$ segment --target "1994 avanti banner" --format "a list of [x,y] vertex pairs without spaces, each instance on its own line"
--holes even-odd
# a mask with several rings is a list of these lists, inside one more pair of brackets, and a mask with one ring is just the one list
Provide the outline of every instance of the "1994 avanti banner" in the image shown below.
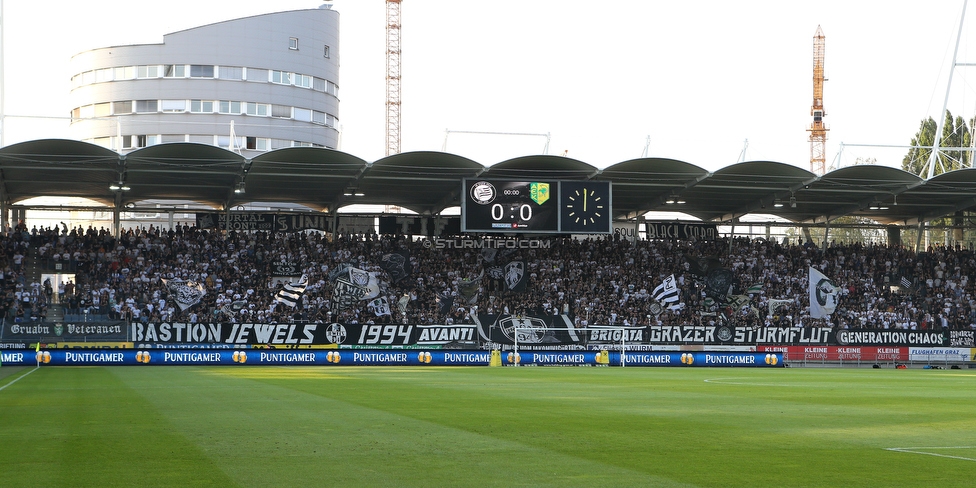
[[835,330],[827,328],[735,328],[724,326],[573,327],[570,319],[564,316],[518,317],[503,315],[480,315],[476,324],[452,325],[352,324],[315,324],[149,323],[99,322],[75,323],[24,323],[4,324],[0,332],[0,344],[11,346],[36,342],[54,343],[63,342],[131,342],[149,347],[210,344],[223,347],[272,346],[288,347],[327,346],[338,348],[416,347],[425,348],[456,347],[487,349],[498,347],[507,348],[517,342],[522,348],[540,350],[576,350],[615,349],[624,343],[629,348],[660,345],[817,345],[852,346],[976,347],[976,331],[871,329]]

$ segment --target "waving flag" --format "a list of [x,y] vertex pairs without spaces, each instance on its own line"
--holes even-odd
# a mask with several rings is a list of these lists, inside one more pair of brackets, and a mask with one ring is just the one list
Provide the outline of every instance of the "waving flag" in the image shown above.
[[277,293],[274,299],[276,302],[284,304],[290,307],[295,308],[298,302],[304,293],[308,283],[308,276],[303,274],[297,284],[286,283]]
[[678,310],[682,308],[680,301],[680,293],[673,274],[672,274],[653,290],[652,296],[657,302],[671,310]]
[[810,313],[811,318],[817,319],[826,317],[833,313],[838,303],[838,289],[834,282],[827,277],[822,273],[811,266],[809,269],[809,291]]

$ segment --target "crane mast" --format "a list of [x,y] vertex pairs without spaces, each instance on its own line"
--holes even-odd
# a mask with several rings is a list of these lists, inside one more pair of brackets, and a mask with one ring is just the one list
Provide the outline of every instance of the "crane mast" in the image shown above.
[[401,26],[400,13],[401,0],[386,0],[387,23],[386,28],[387,51],[386,66],[386,156],[400,153],[400,120],[401,92],[400,57],[401,53],[400,38],[400,30]]
[[825,145],[828,131],[823,122],[825,114],[823,103],[824,67],[825,37],[820,26],[818,26],[814,38],[813,61],[813,103],[811,109],[813,121],[809,129],[810,134],[809,139],[811,143],[811,171],[817,175],[823,175],[825,171]]

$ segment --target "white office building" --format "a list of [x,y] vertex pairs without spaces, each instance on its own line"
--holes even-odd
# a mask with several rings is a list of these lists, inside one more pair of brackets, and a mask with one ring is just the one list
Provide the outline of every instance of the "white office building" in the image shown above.
[[175,142],[203,143],[233,150],[249,158],[266,151],[297,146],[336,148],[338,141],[339,14],[326,4],[319,8],[266,14],[207,25],[165,35],[162,43],[106,47],[79,53],[72,58],[71,137],[108,148],[123,154],[147,146]]

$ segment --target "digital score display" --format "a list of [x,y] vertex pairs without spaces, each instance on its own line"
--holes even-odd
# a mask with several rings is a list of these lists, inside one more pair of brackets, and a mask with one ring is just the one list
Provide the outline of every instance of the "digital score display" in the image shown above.
[[462,232],[511,232],[534,233],[558,233],[559,214],[558,181],[521,181],[475,180],[463,181],[464,198],[462,202]]
[[611,192],[610,181],[519,181],[476,179],[465,179],[463,185],[464,197],[462,201],[462,232],[541,233],[604,234],[612,233]]

